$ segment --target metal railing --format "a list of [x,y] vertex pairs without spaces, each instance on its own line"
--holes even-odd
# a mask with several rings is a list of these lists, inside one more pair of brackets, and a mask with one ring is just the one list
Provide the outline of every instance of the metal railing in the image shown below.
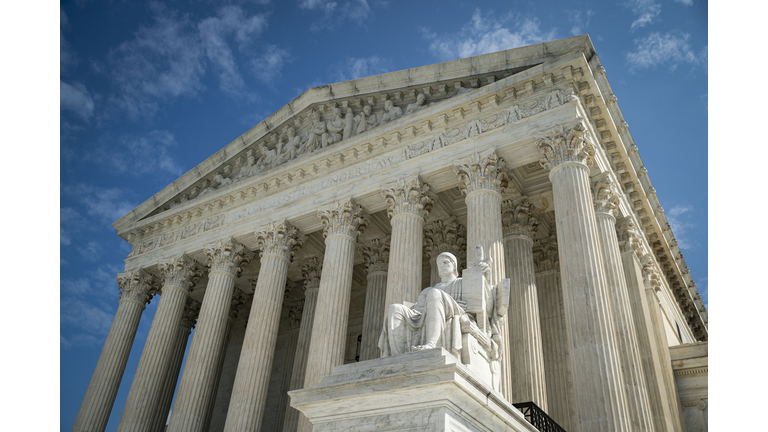
[[526,420],[541,432],[567,432],[560,426],[533,402],[523,402],[521,403],[514,403],[513,406],[522,412]]

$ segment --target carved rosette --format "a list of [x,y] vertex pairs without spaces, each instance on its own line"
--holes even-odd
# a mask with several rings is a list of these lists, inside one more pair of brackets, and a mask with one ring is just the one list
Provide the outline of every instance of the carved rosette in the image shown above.
[[466,259],[466,238],[467,234],[465,225],[460,225],[454,215],[444,220],[437,220],[430,223],[425,229],[424,244],[425,254],[429,260],[443,252],[450,252],[460,260]]
[[428,184],[422,182],[417,174],[408,178],[398,179],[395,186],[390,188],[384,188],[380,191],[388,206],[387,213],[390,219],[400,214],[413,214],[426,219],[433,205],[433,200],[426,195],[430,189]]
[[387,271],[389,262],[390,237],[388,236],[381,239],[374,239],[366,243],[361,249],[362,254],[369,273]]
[[324,226],[324,238],[335,235],[345,235],[355,239],[367,228],[369,222],[364,216],[364,212],[362,206],[356,204],[352,198],[344,201],[336,201],[318,211],[318,216]]
[[541,272],[555,270],[559,270],[559,264],[558,245],[554,236],[550,236],[549,238],[535,241],[533,249],[535,272]]
[[189,329],[194,328],[196,320],[198,316],[201,306],[201,302],[187,297],[184,310],[181,320],[180,325],[185,328]]
[[637,227],[631,218],[627,218],[626,220],[616,227],[617,235],[621,252],[623,253],[630,252],[635,252],[640,257],[645,255],[642,244],[641,236],[641,232]]
[[617,188],[613,181],[607,175],[595,182],[592,188],[595,213],[602,213],[614,215],[615,210],[618,206],[619,202]]
[[286,220],[281,221],[283,222],[269,224],[266,230],[256,231],[255,234],[257,241],[257,246],[260,250],[260,257],[264,257],[264,255],[275,255],[284,258],[290,262],[293,258],[296,252],[301,248],[306,240],[306,237],[302,234]]
[[157,288],[155,278],[153,275],[140,268],[139,269],[131,270],[118,274],[116,279],[119,287],[119,296],[120,300],[132,300],[144,304],[148,304],[156,292]]
[[504,159],[497,156],[494,148],[492,148],[481,154],[475,153],[471,155],[464,161],[454,161],[453,166],[454,171],[459,178],[459,187],[463,194],[467,195],[478,190],[491,190],[501,194],[507,191],[510,186],[508,181],[509,179],[507,174],[504,170],[505,163]]
[[533,240],[538,228],[539,222],[535,216],[531,205],[527,199],[515,204],[513,200],[506,200],[502,202],[502,227],[504,237],[511,236],[525,236]]
[[235,287],[233,294],[230,305],[229,315],[230,319],[235,320],[238,316],[245,306],[247,301],[247,295],[241,290]]
[[319,288],[323,264],[322,259],[312,256],[303,264],[301,270],[304,281],[304,286],[305,292],[310,289],[315,289]]
[[242,270],[241,265],[245,264],[249,258],[249,253],[247,249],[233,238],[225,241],[218,241],[215,243],[204,246],[204,251],[208,258],[208,266],[211,271],[216,271],[227,272],[237,276]]
[[164,286],[172,285],[182,288],[191,292],[195,285],[200,279],[202,275],[199,263],[185,254],[175,257],[171,257],[158,264],[158,268],[161,274]]
[[575,124],[567,128],[560,125],[554,126],[548,133],[535,135],[535,142],[540,152],[541,156],[540,163],[542,167],[550,170],[565,162],[575,162],[584,164],[590,166],[594,156],[595,150],[582,119],[579,119]]

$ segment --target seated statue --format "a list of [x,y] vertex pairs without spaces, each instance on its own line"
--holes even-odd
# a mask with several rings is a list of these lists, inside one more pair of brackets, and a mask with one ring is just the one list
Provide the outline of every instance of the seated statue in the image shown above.
[[501,352],[500,348],[499,321],[506,312],[509,295],[509,280],[505,279],[496,287],[490,286],[490,258],[483,260],[482,247],[478,247],[478,259],[463,272],[463,278],[458,277],[456,257],[448,252],[441,253],[436,260],[441,282],[422,291],[416,304],[393,304],[389,306],[378,344],[384,358],[409,352],[441,347],[450,352],[464,364],[476,370],[496,387],[498,380],[498,362]]

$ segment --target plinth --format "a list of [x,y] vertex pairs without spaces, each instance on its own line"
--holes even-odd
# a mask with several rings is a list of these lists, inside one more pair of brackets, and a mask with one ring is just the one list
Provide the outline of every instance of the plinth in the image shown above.
[[303,413],[313,423],[313,432],[346,431],[374,432],[395,431],[478,431],[488,432],[511,431],[537,431],[503,396],[443,348],[428,350],[333,367],[331,375],[323,378],[318,386],[289,392],[292,406]]

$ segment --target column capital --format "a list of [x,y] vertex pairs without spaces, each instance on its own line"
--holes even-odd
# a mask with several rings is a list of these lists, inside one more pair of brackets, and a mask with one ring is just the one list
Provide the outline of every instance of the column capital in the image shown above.
[[241,244],[231,237],[229,240],[220,240],[215,243],[204,246],[204,252],[208,258],[208,266],[211,271],[216,271],[227,272],[237,276],[242,270],[241,266],[249,261],[251,257],[251,253]]
[[394,186],[382,188],[381,193],[385,200],[388,206],[387,213],[390,219],[401,214],[412,214],[425,219],[429,214],[433,205],[433,200],[427,194],[430,189],[429,185],[421,181],[420,176],[417,174],[409,177],[398,179]]
[[200,280],[202,273],[200,269],[201,265],[196,261],[184,254],[177,256],[168,258],[158,264],[158,268],[161,274],[163,282],[163,286],[168,286],[170,285],[179,287],[189,292],[192,291],[196,283]]
[[148,304],[156,293],[158,288],[155,277],[141,268],[131,270],[118,274],[116,279],[119,287],[119,296],[120,300],[132,300],[143,304]]
[[334,235],[345,235],[355,239],[367,228],[369,222],[364,216],[364,209],[351,198],[347,200],[336,201],[325,207],[318,210],[318,214],[324,227],[324,237],[327,238]]
[[660,291],[662,283],[661,282],[661,275],[659,271],[654,262],[653,258],[649,255],[642,256],[642,270],[643,280],[646,290],[652,289],[656,291]]
[[619,191],[614,181],[607,175],[601,175],[603,176],[598,176],[592,186],[592,193],[595,212],[598,214],[602,213],[611,215],[615,217],[615,210],[618,206],[619,202]]
[[265,230],[257,230],[255,233],[260,256],[262,258],[266,255],[273,255],[278,256],[290,262],[293,258],[295,253],[302,247],[306,240],[306,236],[299,232],[297,228],[292,226],[286,219],[282,221],[269,223]]
[[556,125],[547,132],[539,134],[534,134],[535,142],[539,150],[541,158],[539,162],[546,169],[551,170],[566,162],[573,162],[590,166],[595,153],[594,145],[591,140],[583,119],[579,118],[576,122],[566,126],[560,125]]
[[302,266],[301,269],[302,275],[304,279],[304,288],[305,292],[311,289],[318,289],[320,284],[320,280],[322,272],[323,260],[311,255]]
[[527,198],[517,202],[510,199],[502,202],[502,225],[504,237],[513,236],[525,236],[532,240],[538,229],[539,222],[532,212],[532,207]]
[[380,271],[386,272],[388,268],[389,260],[390,237],[387,236],[381,239],[374,239],[365,243],[361,249],[362,254],[369,273]]
[[303,317],[303,313],[305,300],[303,299],[299,299],[294,302],[288,303],[286,305],[288,312],[288,325],[290,329],[295,329],[300,327],[301,321]]
[[[455,255],[459,260],[466,256],[466,238],[467,234],[465,225],[459,224],[455,216],[442,220],[435,220],[425,227],[424,238],[424,247],[427,258],[431,259],[443,252],[449,252]],[[458,263],[460,267],[462,263]]]
[[463,194],[468,195],[473,192],[479,190],[489,190],[494,191],[500,194],[506,192],[511,186],[508,181],[509,179],[507,174],[504,170],[505,162],[503,158],[497,156],[494,147],[480,154],[476,153],[472,154],[466,159],[453,162],[453,169],[459,178],[459,187]]
[[230,302],[230,309],[228,313],[229,319],[235,320],[238,316],[245,306],[247,302],[247,295],[241,290],[235,287],[232,298]]
[[533,251],[534,257],[534,266],[536,272],[552,271],[553,270],[560,271],[559,260],[559,254],[557,241],[554,236],[547,237],[549,238],[534,241]]
[[201,302],[188,297],[186,301],[180,324],[183,328],[188,329],[194,328],[196,320],[200,311],[201,306]]
[[641,233],[632,219],[633,218],[627,218],[616,226],[617,235],[620,249],[622,253],[635,252],[639,258],[645,255],[641,237]]

